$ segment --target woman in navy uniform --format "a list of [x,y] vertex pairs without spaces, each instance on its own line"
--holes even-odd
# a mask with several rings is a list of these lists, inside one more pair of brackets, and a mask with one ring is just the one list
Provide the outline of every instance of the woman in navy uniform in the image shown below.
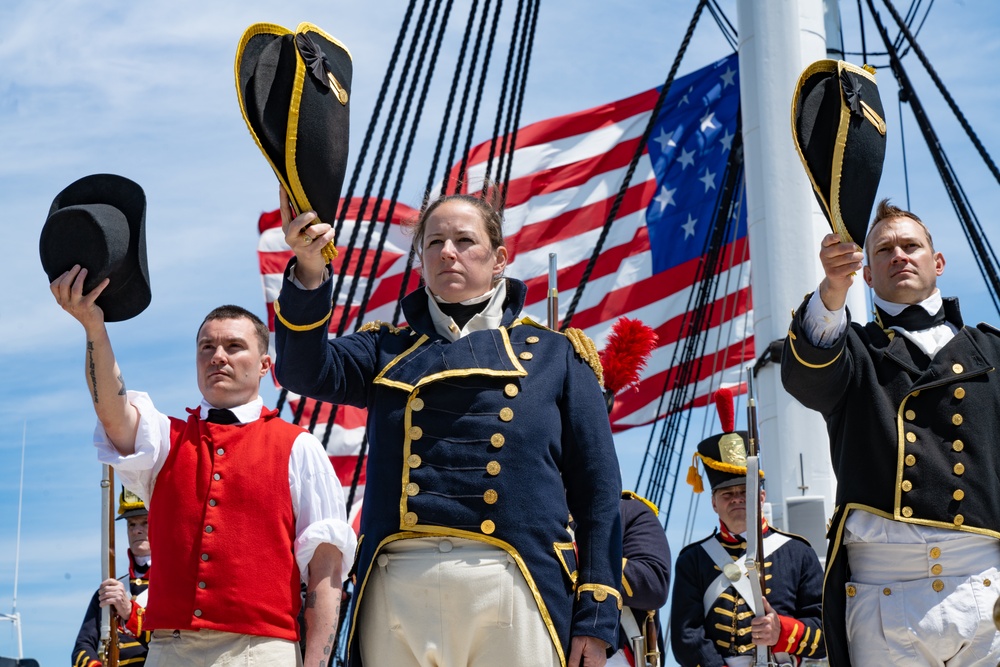
[[[600,384],[600,363],[593,344],[580,331],[555,332],[521,315],[527,286],[502,275],[507,262],[500,208],[483,199],[466,195],[445,196],[428,205],[414,226],[414,248],[421,261],[424,286],[402,300],[406,328],[374,322],[345,337],[327,339],[331,307],[331,272],[320,250],[333,240],[333,229],[308,212],[292,219],[286,196],[282,193],[283,230],[293,252],[276,305],[277,378],[287,389],[321,400],[367,408],[370,449],[357,567],[357,593],[350,636],[352,663],[374,665],[604,665],[606,649],[615,643],[621,599],[620,475]],[[576,551],[567,525],[570,511],[576,521]]]

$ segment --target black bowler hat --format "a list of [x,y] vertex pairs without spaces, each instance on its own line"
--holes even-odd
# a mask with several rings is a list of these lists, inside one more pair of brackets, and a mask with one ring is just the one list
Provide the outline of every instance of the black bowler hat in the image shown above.
[[833,229],[845,241],[863,245],[883,166],[886,144],[884,113],[873,70],[869,65],[862,68],[843,61],[821,60],[808,66],[800,76],[793,95],[792,114],[792,131],[796,147],[804,165],[822,209]]
[[237,94],[243,116],[253,137],[288,194],[297,212],[314,210],[321,221],[332,224],[336,219],[347,162],[349,133],[349,102],[352,74],[351,54],[344,45],[314,25],[302,22],[294,32],[273,24],[259,23],[250,26],[243,34],[237,50],[235,66]]
[[118,516],[116,520],[126,519],[131,517],[149,514],[142,499],[132,492],[122,486],[119,499]]
[[39,247],[42,266],[51,282],[77,264],[89,270],[83,288],[86,295],[107,277],[111,282],[97,300],[107,322],[123,321],[136,316],[150,304],[151,296],[145,241],[145,194],[138,184],[121,176],[110,174],[96,174],[81,178],[68,186],[55,197],[41,232]]

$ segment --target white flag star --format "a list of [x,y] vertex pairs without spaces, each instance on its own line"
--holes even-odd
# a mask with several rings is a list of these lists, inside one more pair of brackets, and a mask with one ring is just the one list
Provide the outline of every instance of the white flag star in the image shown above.
[[702,177],[698,179],[705,184],[705,192],[707,193],[709,189],[715,189],[716,187],[714,180],[715,176],[712,172],[706,169],[705,173]]
[[735,84],[734,79],[736,72],[729,67],[727,67],[727,70],[723,73],[720,76],[723,82],[723,89],[729,86]]
[[667,153],[668,148],[676,146],[675,142],[673,141],[672,136],[666,133],[665,129],[661,127],[659,136],[657,136],[654,140],[660,147],[660,152]]
[[714,112],[709,112],[700,119],[700,130],[704,132],[708,129],[716,129],[717,127],[714,122]]
[[660,192],[655,199],[660,205],[660,210],[661,214],[665,210],[666,206],[674,204],[673,196],[677,189],[668,190],[665,186],[661,186]]
[[678,157],[678,161],[682,164],[684,169],[694,164],[694,159],[695,151],[689,151],[685,149],[682,149],[682,154]]
[[722,143],[724,150],[728,151],[731,150],[731,146],[734,135],[729,132],[728,128],[726,128],[724,136],[720,137],[719,141]]
[[688,94],[693,90],[693,86],[689,88],[689,89],[682,97],[680,101],[678,102],[678,106],[685,104],[689,104]]
[[685,240],[691,236],[693,236],[695,232],[695,227],[698,221],[692,217],[689,212],[687,223],[681,226],[685,233]]

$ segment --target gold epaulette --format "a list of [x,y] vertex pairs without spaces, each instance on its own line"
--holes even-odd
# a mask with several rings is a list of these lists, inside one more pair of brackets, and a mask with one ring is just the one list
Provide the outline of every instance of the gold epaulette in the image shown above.
[[390,333],[395,334],[401,333],[404,329],[393,325],[390,323],[379,320],[375,320],[366,323],[357,329],[358,332],[373,331],[377,331],[383,327],[388,328]]
[[595,343],[581,330],[574,328],[568,328],[564,333],[570,341],[580,357],[587,362],[594,371],[600,385],[604,386],[603,369]]
[[632,499],[637,500],[645,504],[652,510],[654,514],[658,516],[658,507],[649,500],[639,495],[632,491],[626,490],[622,490],[622,499]]

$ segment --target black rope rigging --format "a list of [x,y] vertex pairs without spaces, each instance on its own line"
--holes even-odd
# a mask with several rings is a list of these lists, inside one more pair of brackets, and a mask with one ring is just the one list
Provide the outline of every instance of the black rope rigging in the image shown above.
[[738,45],[736,37],[737,31],[728,18],[719,6],[717,0],[710,0],[708,7],[709,11],[719,28],[723,36],[729,44],[730,49],[737,50]]
[[[526,84],[534,42],[535,30],[537,23],[540,0],[534,0],[530,19],[525,26],[525,35],[522,39],[518,54],[516,73],[517,78],[512,102],[513,118],[508,112],[508,124],[504,134],[504,140],[501,147],[501,156],[507,156],[504,174],[500,182],[505,193],[510,181],[511,171],[526,88]],[[508,147],[506,139],[509,134],[510,142]]]
[[[713,232],[708,236],[695,281],[697,288],[690,291],[686,310],[679,328],[678,339],[684,342],[676,347],[669,367],[678,369],[667,376],[657,413],[661,415],[664,401],[667,415],[662,421],[659,439],[643,495],[662,508],[668,484],[670,488],[664,520],[664,526],[669,520],[682,462],[681,455],[690,420],[690,412],[686,410],[693,402],[697,389],[697,380],[701,375],[724,262],[726,239],[733,237],[741,215],[743,160],[741,124],[737,119],[737,126],[724,174],[724,183],[717,198]],[[650,454],[650,444],[647,449],[637,480],[637,488],[641,482]]]
[[560,328],[563,332],[569,327],[597,261],[629,186],[640,159],[646,148],[650,136],[657,121],[664,102],[668,94],[701,14],[708,0],[699,1],[667,78],[661,89],[658,99],[651,113],[646,127],[639,141],[620,188],[615,198],[604,224],[597,242],[574,294]]
[[[890,53],[892,70],[909,103],[959,220],[980,271],[989,289],[996,310],[1000,314],[1000,277],[998,273],[996,256],[947,157],[905,70],[873,5],[873,0],[868,0],[869,7],[883,41]],[[892,13],[898,17],[888,0],[884,0]]]

